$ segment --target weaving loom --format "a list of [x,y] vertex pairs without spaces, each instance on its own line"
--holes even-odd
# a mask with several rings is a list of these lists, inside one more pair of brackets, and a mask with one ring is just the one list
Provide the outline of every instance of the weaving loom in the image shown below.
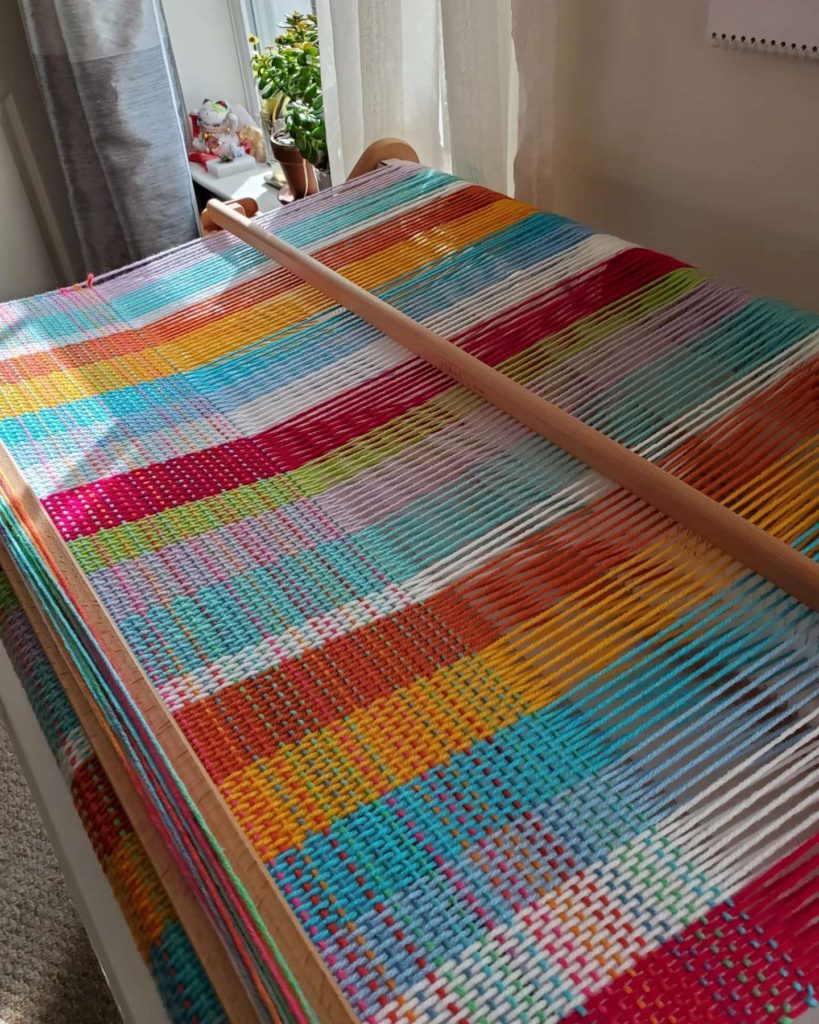
[[174,1020],[476,1024],[480,1022],[793,1021],[812,1005],[819,958],[819,810],[816,682],[819,590],[819,318],[709,280],[693,268],[441,173],[399,162],[254,222],[527,389],[721,506],[794,570],[774,583],[753,550],[740,560],[580,461],[224,230],[93,283],[0,306],[1,561],[21,602],[1,593],[3,635],[55,748],[82,750],[105,796],[77,795],[92,831],[116,814],[116,833],[97,844],[141,905],[132,920],[159,979],[170,960],[181,980],[165,987]]

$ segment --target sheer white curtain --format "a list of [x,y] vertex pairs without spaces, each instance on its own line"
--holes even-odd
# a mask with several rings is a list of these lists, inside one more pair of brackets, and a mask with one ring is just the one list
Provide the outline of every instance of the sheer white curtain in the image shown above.
[[[557,0],[317,0],[322,56],[322,71],[331,165],[335,179],[342,181],[366,145],[383,136],[400,136],[415,147],[423,162],[512,194],[517,176],[527,180],[528,193],[539,174],[519,145],[518,114],[524,109],[537,120],[522,132],[551,174],[551,92],[548,111],[538,110],[537,90],[547,89],[554,66],[551,51],[555,34],[547,32]],[[519,56],[525,57],[526,80],[520,76]]]
[[342,181],[368,143],[383,136],[403,137],[416,148],[424,162],[440,168],[446,164],[446,147],[442,115],[442,56],[438,0],[319,0],[317,7],[322,58],[322,78],[331,166],[334,178]]
[[511,0],[512,29],[518,78],[517,141],[514,159],[514,195],[536,206],[547,209],[552,208],[554,199],[557,104],[557,74],[560,0]]

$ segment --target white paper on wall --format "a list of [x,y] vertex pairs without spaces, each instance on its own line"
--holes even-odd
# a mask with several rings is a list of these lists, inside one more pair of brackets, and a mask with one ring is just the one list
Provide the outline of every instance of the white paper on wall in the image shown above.
[[819,0],[711,0],[709,13],[707,33],[712,44],[731,48],[782,54],[803,59],[819,60]]

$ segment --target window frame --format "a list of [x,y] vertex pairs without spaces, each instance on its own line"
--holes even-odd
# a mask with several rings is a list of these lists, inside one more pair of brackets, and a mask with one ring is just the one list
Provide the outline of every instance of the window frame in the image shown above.
[[[258,120],[259,116],[260,102],[252,72],[250,67],[248,35],[252,33],[255,22],[249,4],[251,0],[227,0],[228,7],[243,87],[245,105],[248,111],[254,119]],[[307,0],[315,15],[316,5],[315,0]]]
[[251,31],[246,0],[227,0],[239,68],[242,81],[245,106],[251,116],[258,121],[260,106],[260,102],[250,64],[250,59],[248,37]]

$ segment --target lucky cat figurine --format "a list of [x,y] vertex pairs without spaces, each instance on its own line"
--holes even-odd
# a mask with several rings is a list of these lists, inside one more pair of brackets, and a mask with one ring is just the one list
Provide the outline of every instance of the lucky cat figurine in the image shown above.
[[216,101],[205,99],[197,114],[199,133],[192,142],[195,149],[218,156],[221,161],[231,161],[246,154],[238,138],[238,119],[227,102],[222,100]]

